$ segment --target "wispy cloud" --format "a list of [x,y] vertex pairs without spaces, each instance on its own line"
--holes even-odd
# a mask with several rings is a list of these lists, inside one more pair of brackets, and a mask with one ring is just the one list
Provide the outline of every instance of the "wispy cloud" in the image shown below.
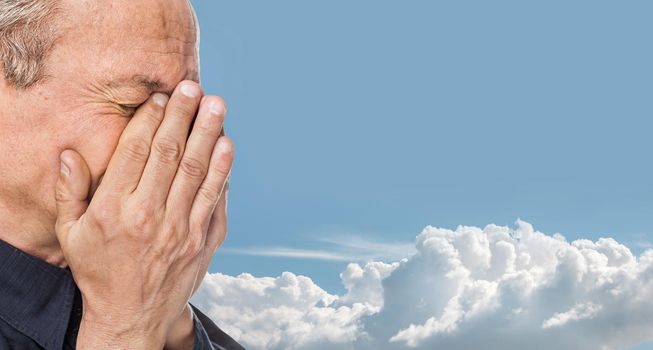
[[237,248],[225,248],[220,252],[233,254],[270,257],[296,258],[303,259],[308,259],[332,261],[352,261],[352,257],[348,255],[335,252],[319,250],[301,249],[285,247],[275,247],[253,246],[255,247]]
[[313,241],[319,243],[322,248],[318,249],[312,249],[283,246],[258,246],[227,248],[223,248],[220,252],[231,254],[272,257],[306,259],[329,261],[354,262],[377,261],[397,261],[413,254],[416,250],[413,242],[390,242],[376,241],[363,236],[338,234],[322,235]]

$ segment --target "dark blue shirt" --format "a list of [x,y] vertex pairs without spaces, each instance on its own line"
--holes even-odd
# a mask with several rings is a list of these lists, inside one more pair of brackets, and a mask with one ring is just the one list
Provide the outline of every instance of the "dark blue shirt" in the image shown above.
[[[67,349],[75,349],[76,341],[82,314],[82,303],[81,294],[74,281],[69,268],[63,269],[48,263],[22,251],[5,242],[0,239],[0,349],[19,349],[23,350],[40,349],[54,350]],[[203,313],[191,304],[193,312],[195,338],[193,350],[207,349],[224,350],[234,350],[245,349],[221,330]]]

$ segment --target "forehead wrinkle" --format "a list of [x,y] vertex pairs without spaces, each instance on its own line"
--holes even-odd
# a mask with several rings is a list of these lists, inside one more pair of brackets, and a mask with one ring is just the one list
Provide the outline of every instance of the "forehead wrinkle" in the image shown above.
[[142,51],[146,53],[167,54],[180,55],[188,57],[192,57],[196,55],[198,45],[195,40],[185,40],[182,38],[167,34],[163,36],[151,36],[147,38],[146,44],[138,45],[135,49]]
[[174,39],[186,44],[196,45],[197,27],[195,24],[194,13],[188,2],[182,6],[178,4],[172,8],[162,8],[152,9],[148,18],[149,20],[144,21],[141,25],[145,27],[142,32],[146,35],[153,36],[158,39],[167,40]]
[[174,51],[160,51],[150,48],[141,48],[138,60],[139,65],[143,71],[151,72],[152,74],[143,76],[145,79],[140,80],[154,80],[160,83],[160,92],[171,92],[178,83],[183,80],[192,80],[199,83],[199,77],[198,56],[191,53],[182,53]]
[[160,27],[151,27],[143,30],[142,37],[147,40],[151,40],[156,41],[169,43],[170,42],[176,42],[178,47],[195,47],[197,44],[197,34],[194,30],[190,32],[169,30],[161,30]]

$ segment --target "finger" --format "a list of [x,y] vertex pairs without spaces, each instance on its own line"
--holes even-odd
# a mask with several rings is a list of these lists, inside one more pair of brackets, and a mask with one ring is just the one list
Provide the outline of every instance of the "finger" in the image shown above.
[[200,223],[201,227],[206,228],[205,242],[209,241],[214,242],[215,238],[209,236],[213,233],[208,229],[211,223],[211,218],[223,191],[231,170],[234,156],[232,141],[226,136],[221,136],[217,143],[211,159],[209,173],[197,192],[193,204],[190,214],[190,218],[191,222]]
[[195,115],[202,92],[198,84],[191,81],[183,81],[177,87],[166,107],[165,115],[153,139],[149,158],[135,192],[147,197],[164,206],[173,179],[178,168],[181,157],[184,152],[188,133],[191,122]]
[[55,197],[57,209],[57,219],[55,225],[56,236],[61,242],[64,236],[68,231],[70,226],[82,216],[86,211],[88,207],[88,197],[91,180],[91,173],[85,161],[80,154],[72,150],[66,150],[60,154],[61,168],[58,181],[56,187]]
[[211,216],[207,236],[205,243],[204,253],[201,264],[193,291],[193,294],[199,288],[208,270],[209,266],[216,251],[222,244],[226,238],[227,232],[227,208],[228,194],[229,180],[226,182],[219,200]]
[[205,244],[207,252],[210,252],[211,256],[216,253],[215,252],[223,243],[226,238],[227,232],[227,212],[229,189],[229,179],[228,179],[223,190],[223,192],[217,204],[212,216]]
[[170,189],[167,199],[166,208],[170,208],[177,216],[188,218],[195,197],[199,187],[207,176],[211,157],[222,128],[225,115],[225,107],[224,102],[220,97],[212,96],[203,99],[195,122],[178,169]]
[[116,193],[131,193],[137,187],[148,159],[153,138],[163,118],[165,107],[168,101],[168,96],[160,93],[155,93],[144,103],[138,109],[122,133],[115,151],[109,163],[100,185],[96,191],[99,196],[106,192]]

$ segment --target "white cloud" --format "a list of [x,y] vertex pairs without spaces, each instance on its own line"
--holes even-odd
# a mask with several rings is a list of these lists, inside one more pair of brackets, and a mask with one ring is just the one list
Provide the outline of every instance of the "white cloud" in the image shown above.
[[579,304],[575,305],[572,309],[566,312],[561,313],[557,313],[551,318],[543,322],[542,326],[544,329],[548,328],[565,326],[568,322],[581,320],[591,318],[597,314],[601,310],[602,306],[592,303],[587,303],[585,304]]
[[276,257],[308,259],[332,261],[352,261],[352,256],[345,254],[332,251],[319,250],[303,249],[284,247],[250,247],[246,248],[225,248],[225,253],[244,255]]
[[321,243],[322,249],[300,249],[282,246],[274,247],[267,246],[263,247],[258,246],[238,248],[222,248],[221,253],[258,256],[292,258],[308,259],[330,261],[353,262],[363,262],[377,260],[382,260],[386,261],[399,260],[415,253],[415,249],[413,244],[404,242],[383,242],[373,241],[365,237],[351,234],[350,235],[336,234],[320,234],[316,240]]
[[515,229],[490,225],[482,229],[463,226],[450,230],[428,226],[416,237],[414,254],[392,263],[374,262],[349,264],[340,276],[347,291],[344,295],[330,295],[308,278],[287,272],[278,277],[256,278],[246,273],[235,277],[219,274],[208,275],[192,301],[211,316],[218,324],[248,348],[255,349],[403,349],[410,347],[421,349],[575,349],[624,349],[653,338],[653,249],[637,257],[625,246],[610,238],[569,242],[560,234],[548,235],[535,231],[530,224],[519,221]]

